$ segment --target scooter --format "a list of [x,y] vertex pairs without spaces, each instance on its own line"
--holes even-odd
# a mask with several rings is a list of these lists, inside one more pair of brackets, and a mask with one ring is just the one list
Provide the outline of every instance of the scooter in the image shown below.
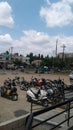
[[14,85],[13,87],[12,84],[10,84],[7,80],[3,86],[1,86],[1,96],[12,100],[14,101],[18,100],[18,96],[17,89]]
[[27,90],[26,95],[27,101],[31,102],[42,105],[42,106],[47,107],[48,107],[48,102],[46,94],[46,92],[42,89],[30,88],[31,89]]

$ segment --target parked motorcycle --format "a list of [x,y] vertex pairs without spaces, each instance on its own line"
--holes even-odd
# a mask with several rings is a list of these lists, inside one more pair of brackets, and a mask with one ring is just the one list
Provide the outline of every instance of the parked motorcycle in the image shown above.
[[46,92],[42,89],[31,88],[27,91],[26,95],[27,99],[27,101],[31,102],[42,105],[45,107],[49,106],[48,105],[48,102],[46,94]]
[[17,88],[10,83],[9,81],[5,81],[3,86],[1,86],[1,96],[7,98],[8,98],[14,101],[18,100]]
[[47,95],[49,102],[51,102],[53,104],[59,103],[65,100],[65,92],[64,91],[66,86],[62,80],[58,79],[59,80],[52,80],[54,81],[50,80],[47,80],[47,85],[45,87],[46,93],[47,91]]
[[20,89],[23,90],[27,91],[30,86],[29,82],[27,82],[24,78],[23,76],[22,79],[20,83]]

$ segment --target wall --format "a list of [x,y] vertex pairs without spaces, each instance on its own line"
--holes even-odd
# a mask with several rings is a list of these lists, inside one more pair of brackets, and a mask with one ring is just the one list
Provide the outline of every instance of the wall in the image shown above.
[[[30,114],[26,114],[26,115],[13,119],[12,120],[1,123],[0,124],[0,130],[25,130],[25,127],[26,117]],[[43,124],[42,124],[39,126],[33,129],[34,130],[48,130],[54,126],[56,125],[56,123],[48,122]],[[34,118],[36,119],[33,121],[33,124],[38,123],[41,121],[43,121],[38,118]],[[61,126],[63,127],[59,127],[55,130],[67,130],[65,126]]]
[[0,124],[0,130],[25,130],[25,124],[26,118],[28,115],[27,113],[26,115],[13,119],[12,120],[1,123]]

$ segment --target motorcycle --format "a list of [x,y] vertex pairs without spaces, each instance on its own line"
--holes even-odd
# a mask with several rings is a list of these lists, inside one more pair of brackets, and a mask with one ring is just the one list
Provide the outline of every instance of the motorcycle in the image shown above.
[[23,90],[27,91],[30,86],[29,82],[27,82],[23,77],[22,80],[20,83],[20,89]]
[[8,98],[14,101],[18,100],[17,88],[15,86],[11,86],[13,85],[9,82],[7,80],[2,87],[1,85],[1,96],[7,98]]
[[42,89],[30,88],[31,89],[27,90],[26,95],[27,101],[31,102],[42,105],[42,106],[47,107],[48,107],[48,102],[46,94],[46,92]]

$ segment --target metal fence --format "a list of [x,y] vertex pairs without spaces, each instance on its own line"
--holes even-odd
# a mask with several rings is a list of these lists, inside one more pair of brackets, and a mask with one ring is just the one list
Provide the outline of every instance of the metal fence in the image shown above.
[[[33,112],[32,111],[32,103],[31,106],[31,112],[29,116],[27,117],[25,126],[25,130],[30,130],[37,127],[38,126],[42,124],[47,122],[48,121],[49,121],[54,118],[57,117],[66,112],[67,114],[67,118],[62,121],[61,122],[56,124],[53,128],[52,128],[48,130],[53,130],[59,127],[64,123],[67,122],[67,126],[69,126],[70,122],[70,119],[73,118],[73,114],[72,116],[71,113],[70,113],[73,108],[73,106],[70,104],[73,104],[73,97],[69,99],[68,99],[65,101],[60,103],[53,106],[48,107],[41,110],[40,110]],[[42,121],[38,123],[33,125],[34,116],[35,118],[36,116],[50,111],[60,107],[61,107],[65,106],[65,109],[64,107],[63,111],[60,112],[46,119],[45,119]]]

